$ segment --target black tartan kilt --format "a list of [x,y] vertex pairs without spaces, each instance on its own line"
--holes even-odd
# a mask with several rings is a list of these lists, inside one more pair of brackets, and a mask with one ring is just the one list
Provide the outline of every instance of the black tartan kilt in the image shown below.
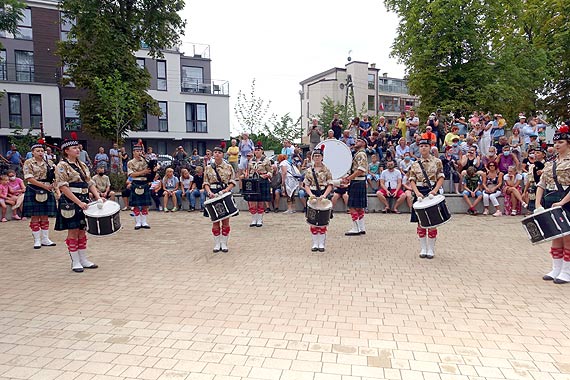
[[40,188],[33,185],[27,185],[26,191],[24,195],[23,208],[23,216],[27,217],[38,216],[47,216],[52,217],[56,216],[57,212],[57,208],[55,199],[54,195],[52,191],[47,192],[48,197],[46,201],[40,203],[35,200],[36,193],[33,189],[40,189],[46,191]]
[[[153,204],[148,183],[141,181],[133,181],[131,187],[131,192],[129,198],[129,207],[138,207],[149,206]],[[138,196],[135,191],[138,185],[144,187],[144,194]]]
[[[56,217],[55,230],[60,231],[64,230],[79,229],[83,230],[86,229],[86,223],[85,216],[82,209],[72,201],[64,195],[62,195],[59,201],[58,207],[58,211]],[[64,218],[61,213],[62,208],[65,204],[69,204],[73,206],[75,211],[75,215],[71,218]],[[82,202],[89,203],[89,199],[88,194],[75,194]]]
[[348,200],[348,208],[367,208],[366,180],[353,180],[350,184],[348,190],[349,199]]
[[267,202],[271,201],[270,183],[269,180],[260,178],[259,182],[260,194],[244,195],[244,199],[247,201],[256,202]]
[[[423,186],[418,186],[417,188],[422,195],[426,196],[430,193],[431,189],[431,188]],[[418,223],[418,219],[414,209],[413,210],[413,206],[411,210],[411,215],[410,222],[413,223]],[[417,197],[414,192],[413,195],[413,201],[414,203],[417,201]]]

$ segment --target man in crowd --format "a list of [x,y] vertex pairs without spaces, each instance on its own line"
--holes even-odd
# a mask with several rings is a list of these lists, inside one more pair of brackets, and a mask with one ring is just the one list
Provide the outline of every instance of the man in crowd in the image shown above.
[[91,167],[91,160],[89,155],[87,151],[83,149],[83,147],[80,143],[79,146],[80,152],[79,156],[79,160],[85,164],[89,167]]
[[97,171],[97,175],[93,176],[93,180],[95,184],[101,198],[110,200],[115,201],[115,193],[110,190],[111,183],[109,177],[105,175],[105,171],[103,167],[99,167],[96,171]]
[[109,150],[110,164],[110,172],[115,174],[119,172],[120,170],[120,163],[119,148],[117,143],[114,143],[112,148]]
[[419,125],[419,119],[416,115],[414,109],[410,109],[410,116],[406,121],[406,128],[405,135],[402,136],[406,138],[406,142],[411,142],[414,135],[417,131],[417,129]]
[[[396,170],[394,161],[387,162],[387,168],[380,174],[380,187],[376,194],[379,200],[385,207],[382,212],[386,213],[393,212],[397,214],[400,214],[398,207],[406,201],[406,195],[402,188],[402,173],[398,170]],[[397,199],[392,209],[390,209],[389,203],[386,197]]]
[[340,140],[340,141],[345,143],[352,151],[355,144],[355,143],[354,139],[350,136],[350,131],[347,129],[343,131],[343,135]]
[[339,119],[339,115],[338,114],[334,114],[333,119],[330,124],[330,130],[332,130],[334,135],[334,138],[339,139],[341,138],[343,129],[343,124],[342,120]]
[[311,152],[315,149],[316,145],[320,143],[321,137],[323,133],[323,128],[318,123],[318,119],[314,118],[312,120],[312,124],[309,128],[307,134],[309,138],[309,151]]
[[10,148],[7,152],[5,157],[8,161],[10,165],[10,169],[15,171],[17,175],[19,172],[20,174],[21,163],[22,165],[23,161],[22,157],[15,144],[11,144]]
[[289,140],[285,140],[283,144],[283,147],[281,151],[281,154],[285,154],[287,157],[288,162],[291,164],[293,164],[294,147],[293,147],[291,142]]

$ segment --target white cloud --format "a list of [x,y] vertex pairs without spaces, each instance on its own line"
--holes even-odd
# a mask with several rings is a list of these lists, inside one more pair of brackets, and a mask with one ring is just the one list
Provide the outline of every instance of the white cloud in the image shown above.
[[292,0],[279,2],[255,0],[227,1],[204,1],[188,1],[182,16],[188,20],[188,27],[182,41],[209,44],[212,62],[212,79],[224,79],[230,81],[230,113],[232,117],[232,132],[238,128],[233,117],[233,103],[239,90],[249,90],[252,78],[256,79],[258,95],[272,101],[271,111],[279,115],[290,112],[294,119],[299,116],[300,109],[298,92],[300,88],[299,82],[307,77],[336,66],[343,66],[346,62],[348,51],[352,50],[352,60],[375,62],[381,73],[386,71],[392,76],[404,76],[404,67],[389,57],[398,22],[396,15],[387,12],[381,0],[326,1],[322,0]]

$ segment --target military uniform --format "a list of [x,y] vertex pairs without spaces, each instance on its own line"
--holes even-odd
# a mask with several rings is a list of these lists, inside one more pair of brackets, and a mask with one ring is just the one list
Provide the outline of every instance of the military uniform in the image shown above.
[[351,173],[354,173],[358,170],[362,171],[361,175],[352,179],[349,186],[348,191],[349,198],[348,201],[348,206],[351,210],[351,216],[353,223],[353,228],[344,234],[350,236],[360,235],[366,233],[364,223],[365,208],[367,207],[366,176],[368,165],[368,159],[364,148],[363,148],[356,152],[353,158],[351,169]]
[[[247,170],[249,174],[249,178],[259,178],[259,194],[246,195],[245,198],[248,202],[267,202],[271,201],[270,184],[270,179],[272,175],[272,167],[269,159],[263,158],[259,159],[259,160],[254,157],[249,161]],[[265,174],[270,176],[266,179],[260,177]]]
[[[147,222],[148,208],[152,203],[148,178],[145,176],[132,177],[133,173],[143,171],[149,168],[147,162],[144,158],[140,157],[131,159],[127,164],[128,175],[132,178],[131,187],[131,191],[129,199],[129,205],[133,208],[133,212],[135,215],[135,230],[143,229],[151,229]],[[141,147],[136,147],[136,149],[141,150]]]
[[[561,185],[563,192],[560,192],[554,180],[554,161],[545,164],[538,186],[544,189],[544,195],[542,204],[544,208],[551,208],[553,203],[559,202],[565,195],[565,193],[570,185],[570,158],[566,157],[566,158],[556,160],[556,174],[558,183]],[[563,206],[570,213],[570,203]]]
[[[56,186],[60,188],[67,185],[77,198],[82,202],[89,203],[89,188],[92,184],[88,167],[78,159],[76,163],[71,163],[64,159],[58,163],[55,173]],[[69,198],[68,199],[63,193],[60,199],[56,221],[55,229],[59,231],[64,230],[78,229],[85,230],[86,226],[85,216],[82,209]]]
[[[52,191],[48,191],[40,187],[27,183],[26,190],[24,197],[23,208],[23,216],[29,217],[36,216],[44,216],[55,217],[57,212],[55,198]],[[39,162],[33,157],[27,160],[26,160],[23,166],[24,180],[28,180],[33,178],[37,181],[47,184],[49,184],[48,177],[48,171],[50,168],[52,171],[55,167],[52,161],[47,162],[43,160]]]
[[[328,186],[332,186],[332,176],[331,172],[324,163],[317,167],[313,166],[306,171],[304,182],[305,187],[309,189],[314,196],[318,197],[323,196]],[[313,243],[312,250],[313,252],[318,250],[324,253],[326,237],[327,230],[327,226],[317,226],[311,225],[310,230],[312,235]],[[310,198],[307,203],[307,216],[311,211],[310,205],[312,201]]]

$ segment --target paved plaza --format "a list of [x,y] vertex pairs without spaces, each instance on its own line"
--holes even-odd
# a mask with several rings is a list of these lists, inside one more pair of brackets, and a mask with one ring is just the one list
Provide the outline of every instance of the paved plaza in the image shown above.
[[264,228],[248,228],[250,218],[246,212],[233,219],[229,254],[212,254],[211,224],[198,213],[150,213],[151,230],[134,231],[132,220],[125,211],[121,215],[125,228],[115,236],[89,239],[89,257],[101,267],[78,274],[71,272],[62,232],[52,232],[51,237],[59,246],[35,250],[26,221],[0,224],[3,246],[0,261],[0,379],[51,380],[185,379],[352,380],[377,379],[429,380],[484,379],[570,380],[570,287],[541,280],[549,268],[548,245],[531,246],[522,230],[519,217],[473,217],[458,215],[440,230],[434,261],[419,259],[415,228],[407,215],[367,214],[367,236],[344,237],[351,224],[349,215],[337,213],[329,230],[326,253],[310,253],[310,233],[302,215],[267,214]]

